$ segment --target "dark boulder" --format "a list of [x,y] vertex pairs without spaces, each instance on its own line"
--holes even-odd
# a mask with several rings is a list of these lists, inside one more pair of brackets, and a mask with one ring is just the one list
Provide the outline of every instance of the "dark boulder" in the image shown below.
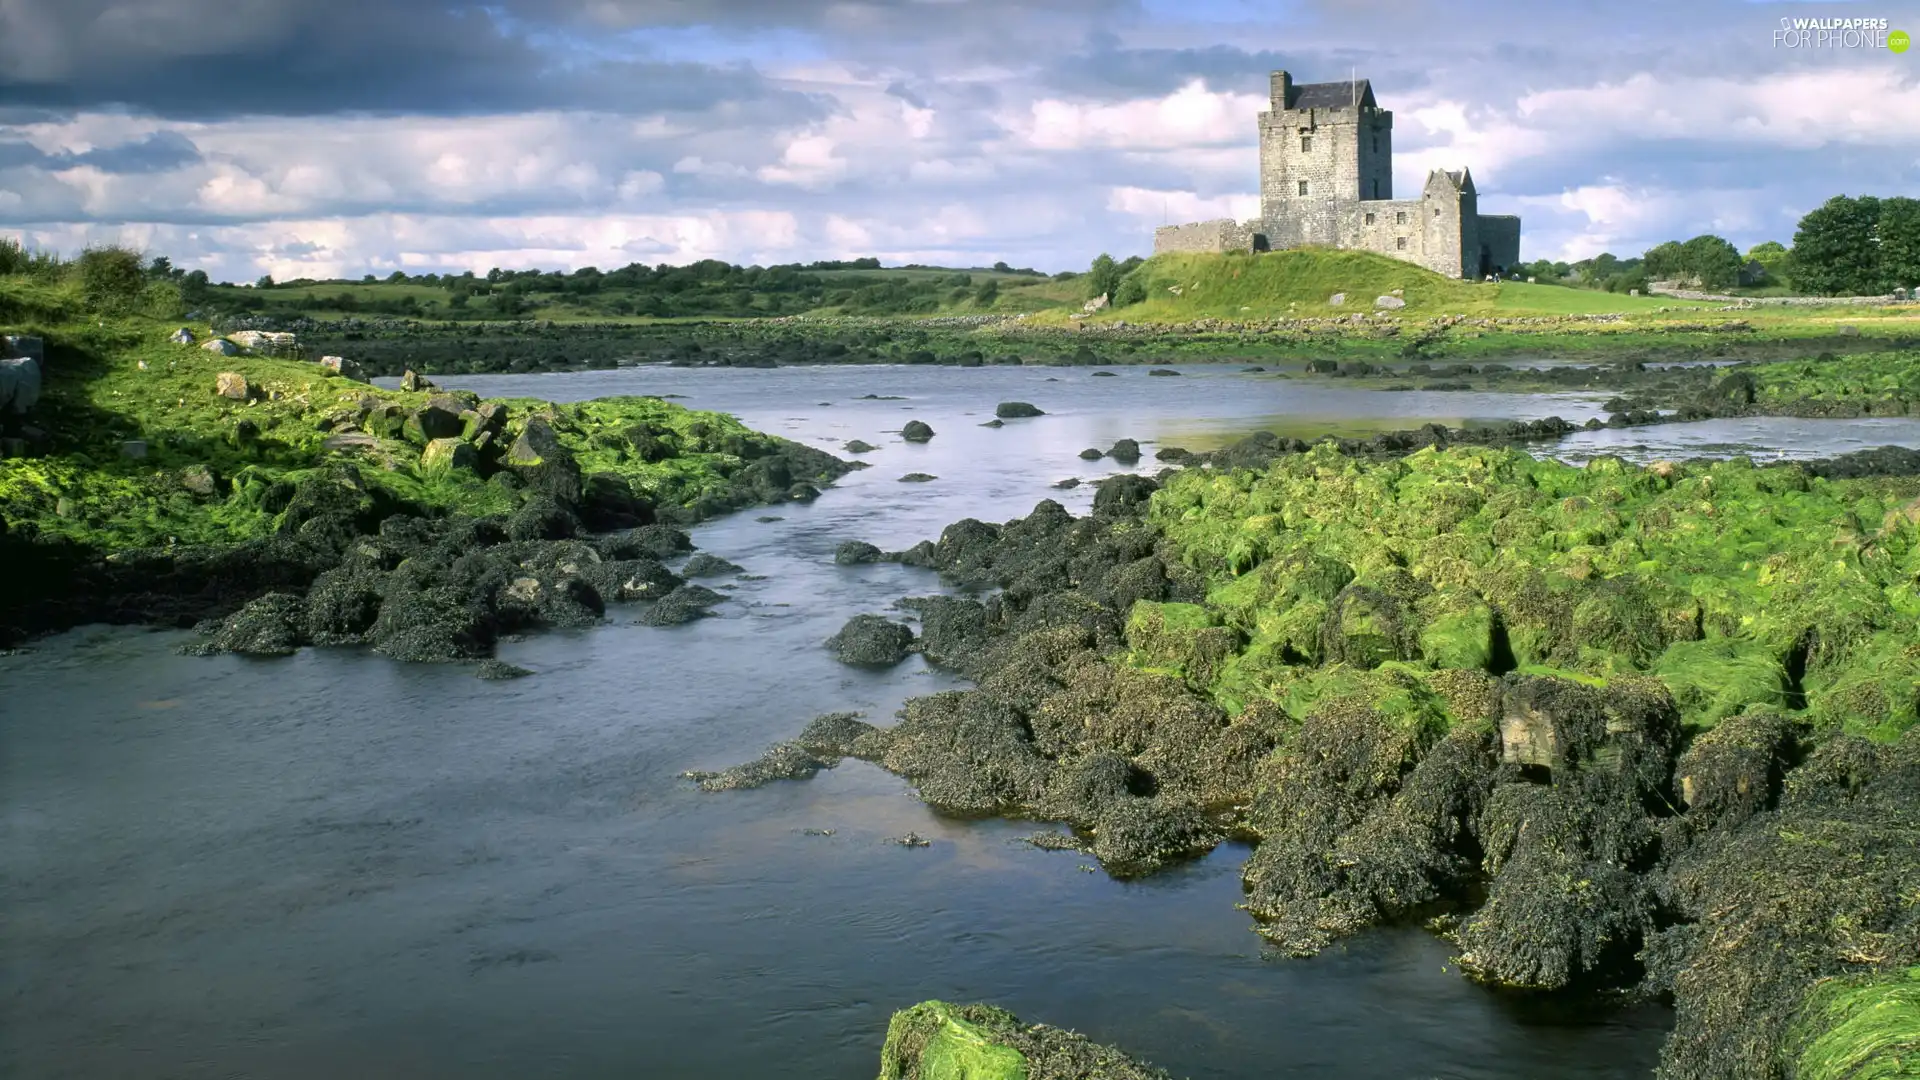
[[995,414],[996,418],[1003,419],[1030,418],[1044,415],[1044,411],[1027,402],[1012,401],[999,403],[996,407]]
[[854,565],[884,561],[885,553],[873,544],[857,540],[850,540],[842,543],[835,550],[834,562],[839,565]]
[[707,616],[711,608],[726,600],[725,596],[699,585],[687,584],[675,589],[660,599],[640,617],[639,621],[645,625],[658,626],[679,625]]
[[908,422],[903,428],[901,433],[904,440],[911,442],[927,442],[934,436],[935,432],[929,425],[922,421],[914,420]]
[[860,615],[852,618],[826,644],[841,663],[865,666],[889,666],[898,663],[908,655],[914,637],[911,627],[874,615]]
[[743,568],[725,559],[706,553],[693,555],[680,570],[683,577],[694,578],[730,575],[742,572]]
[[1114,460],[1123,464],[1132,464],[1138,461],[1142,455],[1138,442],[1132,439],[1120,439],[1115,442],[1108,453]]

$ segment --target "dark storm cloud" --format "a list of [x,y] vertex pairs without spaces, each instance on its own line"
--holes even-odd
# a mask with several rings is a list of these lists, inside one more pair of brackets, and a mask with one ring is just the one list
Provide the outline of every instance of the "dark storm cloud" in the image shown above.
[[[120,105],[175,118],[212,119],[236,115],[315,115],[344,111],[450,115],[566,108],[636,112],[705,110],[723,102],[747,102],[789,121],[817,115],[820,105],[804,96],[774,89],[751,67],[614,59],[589,60],[534,43],[542,23],[495,16],[502,8],[440,0],[16,0],[0,6],[0,108],[84,109]],[[538,18],[544,7],[565,16],[574,5],[566,0],[545,4],[522,0],[508,9]]]

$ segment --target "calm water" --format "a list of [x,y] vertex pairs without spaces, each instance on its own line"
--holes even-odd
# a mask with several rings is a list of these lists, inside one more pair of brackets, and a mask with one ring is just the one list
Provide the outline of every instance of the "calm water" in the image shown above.
[[[834,567],[833,545],[853,536],[898,548],[968,514],[1002,521],[1051,496],[1084,513],[1090,492],[1050,490],[1054,479],[1103,473],[1074,454],[1123,436],[1202,449],[1261,426],[1301,434],[1597,411],[1589,400],[1314,388],[1213,368],[1174,378],[1015,369],[808,368],[767,371],[657,369],[460,381],[482,392],[574,399],[610,393],[669,393],[826,448],[859,437],[882,447],[816,504],[740,514],[695,530],[700,546],[748,568],[715,618],[673,629],[636,626],[629,608],[593,631],[540,635],[501,652],[539,674],[513,683],[482,683],[465,667],[404,666],[354,650],[309,650],[286,660],[177,657],[177,633],[81,629],[0,662],[0,1075],[27,1077],[496,1078],[871,1077],[889,1013],[926,997],[989,1001],[1123,1045],[1185,1077],[1645,1077],[1668,1019],[1652,1009],[1568,1023],[1475,987],[1448,971],[1448,947],[1419,931],[1376,931],[1311,962],[1269,958],[1237,909],[1240,848],[1141,883],[1113,883],[1077,854],[1040,852],[1012,842],[1034,826],[936,819],[895,777],[856,761],[807,781],[736,793],[699,794],[677,774],[746,760],[820,712],[854,707],[885,723],[903,698],[956,685],[914,660],[881,674],[840,667],[820,645],[848,617],[936,587],[930,575],[896,566]],[[1030,400],[1052,415],[981,429],[996,401]],[[887,433],[916,417],[939,433],[922,447]],[[934,841],[922,850],[886,842],[909,829]],[[931,484],[897,483],[910,470],[939,475]]]

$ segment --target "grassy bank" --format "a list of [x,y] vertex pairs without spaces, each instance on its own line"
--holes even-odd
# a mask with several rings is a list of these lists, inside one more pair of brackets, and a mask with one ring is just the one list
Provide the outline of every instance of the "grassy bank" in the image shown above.
[[90,312],[74,292],[15,283],[2,332],[42,336],[46,352],[41,398],[30,414],[15,423],[0,464],[0,518],[10,557],[49,573],[15,575],[0,602],[15,617],[62,591],[64,575],[91,561],[134,549],[177,551],[258,543],[294,532],[341,488],[354,491],[351,529],[372,528],[392,514],[441,519],[506,518],[542,501],[588,529],[692,521],[748,503],[807,497],[842,467],[829,457],[749,430],[728,415],[691,411],[654,398],[613,398],[566,406],[531,400],[490,400],[422,385],[402,390],[381,390],[301,359],[209,352],[210,327],[191,325],[192,344],[172,340],[180,325],[137,314]]

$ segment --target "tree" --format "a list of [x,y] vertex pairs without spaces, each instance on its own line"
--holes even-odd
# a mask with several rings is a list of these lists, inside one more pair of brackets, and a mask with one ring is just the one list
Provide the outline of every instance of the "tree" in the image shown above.
[[976,288],[973,299],[976,306],[983,308],[992,306],[998,298],[999,288],[997,279],[989,278]]
[[147,277],[157,280],[166,280],[176,276],[168,256],[155,256],[147,267]]
[[1876,292],[1900,288],[1912,289],[1920,286],[1920,201],[1905,197],[1893,197],[1882,200],[1877,232],[1881,269],[1880,288]]
[[181,281],[181,291],[184,302],[188,304],[198,304],[204,301],[208,294],[210,283],[208,275],[202,270],[196,269],[184,275]]
[[407,282],[408,278],[407,274],[402,270],[396,270],[385,280],[390,284],[403,284]]
[[83,294],[89,304],[103,311],[125,310],[135,305],[146,285],[145,265],[140,253],[121,247],[86,248],[76,261],[75,268]]
[[258,289],[269,289],[274,287],[275,283],[271,275],[267,274],[262,276],[256,280],[254,287]]
[[1005,261],[998,261],[993,264],[992,268],[995,272],[1004,273],[1011,273],[1012,269]]
[[1685,254],[1682,245],[1676,241],[1667,241],[1647,251],[1642,258],[1642,264],[1645,272],[1650,278],[1658,280],[1674,280],[1685,276]]
[[1796,285],[1807,292],[1828,295],[1862,295],[1878,292],[1882,277],[1876,230],[1880,213],[1880,200],[1871,196],[1858,197],[1836,196],[1802,218],[1794,235],[1793,252]]
[[1682,265],[1687,276],[1704,287],[1712,289],[1728,288],[1737,284],[1742,261],[1737,249],[1728,241],[1716,235],[1700,235],[1682,245]]
[[1114,289],[1118,286],[1122,273],[1110,255],[1103,253],[1094,259],[1087,275],[1088,280],[1086,294],[1090,300],[1104,295],[1111,298]]

